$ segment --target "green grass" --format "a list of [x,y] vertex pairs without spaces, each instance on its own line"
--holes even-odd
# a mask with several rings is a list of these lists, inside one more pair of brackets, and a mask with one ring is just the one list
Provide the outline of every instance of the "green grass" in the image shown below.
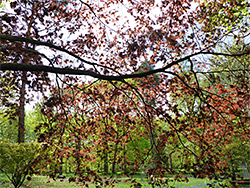
[[[69,183],[67,179],[61,180],[61,182],[58,178],[55,182],[54,180],[44,176],[33,176],[31,181],[26,180],[21,188],[55,188],[59,187],[74,188],[80,187],[80,184],[73,183]],[[190,178],[188,183],[180,182],[170,182],[169,186],[184,188],[191,188],[208,187],[210,187],[205,185],[210,182],[208,181],[210,180],[206,179]],[[132,185],[131,184],[130,182],[123,182],[127,179],[124,177],[120,178],[115,178],[120,182],[116,183],[116,187],[121,188],[128,188]],[[3,174],[0,174],[0,187],[7,188],[11,188],[13,187],[6,177],[4,177]],[[139,178],[141,177],[136,177],[137,182],[141,183],[143,188],[149,188],[152,186],[148,184],[148,180],[144,178],[144,179]],[[91,188],[95,188],[96,186],[92,184],[92,185],[88,186]],[[216,186],[219,187],[221,186]]]

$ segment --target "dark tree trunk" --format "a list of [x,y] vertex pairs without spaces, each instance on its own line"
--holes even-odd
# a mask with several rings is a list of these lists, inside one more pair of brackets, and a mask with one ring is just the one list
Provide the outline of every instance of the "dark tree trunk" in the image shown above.
[[126,155],[126,145],[124,145],[123,150],[123,155],[124,161],[123,168],[124,174],[127,174],[128,172],[127,166],[126,162],[127,164]]
[[63,157],[61,156],[60,158],[61,162],[60,160],[61,164],[59,170],[59,175],[62,176],[63,172]]
[[104,173],[107,174],[108,174],[109,169],[108,158],[108,143],[106,142],[105,141],[106,147],[104,150]]
[[113,161],[112,166],[112,174],[116,173],[115,172],[116,160],[118,149],[118,143],[120,142],[116,142],[115,148]]
[[18,130],[18,143],[23,143],[25,139],[24,135],[25,129],[25,121],[24,123],[25,117],[25,84],[26,86],[25,80],[25,76],[23,73],[22,80],[22,85],[20,91],[20,100],[19,98],[20,102],[19,113]]
[[77,137],[76,140],[76,144],[77,158],[76,156],[77,167],[76,172],[77,174],[80,173],[81,169],[80,168],[80,162],[81,164],[80,159],[80,155],[81,145],[81,141],[79,137]]
[[173,167],[172,158],[172,153],[174,152],[170,152],[169,155],[169,166],[171,173],[173,171]]
[[158,161],[158,157],[156,152],[157,152],[156,144],[155,135],[154,129],[153,131],[154,126],[152,125],[150,128],[150,137],[151,151],[153,159],[152,164],[154,169],[157,165]]

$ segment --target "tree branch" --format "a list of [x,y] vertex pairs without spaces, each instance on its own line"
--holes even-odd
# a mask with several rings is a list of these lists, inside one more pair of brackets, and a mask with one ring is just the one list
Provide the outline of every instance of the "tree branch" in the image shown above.
[[106,66],[91,62],[87,61],[82,58],[71,52],[66,49],[59,46],[57,46],[52,43],[48,42],[44,42],[37,40],[32,39],[23,37],[14,36],[2,34],[0,34],[0,41],[4,41],[19,42],[24,42],[37,45],[40,46],[45,46],[59,51],[64,52],[73,57],[89,65],[94,66],[99,66],[113,71],[117,73],[119,73],[118,72],[111,68]]
[[242,53],[232,54],[201,51],[184,57],[170,63],[164,67],[148,71],[142,73],[130,74],[123,74],[123,75],[109,67],[95,63],[89,62],[85,60],[73,53],[59,46],[57,46],[51,43],[45,42],[40,41],[27,38],[8,35],[0,34],[0,41],[23,42],[29,43],[37,45],[46,46],[66,53],[70,55],[83,62],[93,66],[100,66],[107,69],[114,71],[117,75],[111,75],[113,76],[99,74],[92,71],[84,70],[79,70],[68,68],[59,68],[42,65],[28,65],[8,63],[0,63],[0,70],[26,71],[45,72],[74,75],[84,75],[89,76],[103,80],[116,81],[123,81],[124,79],[145,77],[157,73],[164,72],[171,67],[196,56],[204,54],[208,55],[225,56],[229,56],[233,57],[238,56],[242,56],[250,54],[250,50]]

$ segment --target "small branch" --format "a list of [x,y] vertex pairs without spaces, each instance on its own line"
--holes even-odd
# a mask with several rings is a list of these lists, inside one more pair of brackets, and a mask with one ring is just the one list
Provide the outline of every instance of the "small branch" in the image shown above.
[[200,71],[195,72],[195,73],[202,74],[212,74],[216,73],[231,72],[238,72],[243,71],[247,71],[250,69],[234,69],[232,70],[227,70],[213,71],[200,72]]

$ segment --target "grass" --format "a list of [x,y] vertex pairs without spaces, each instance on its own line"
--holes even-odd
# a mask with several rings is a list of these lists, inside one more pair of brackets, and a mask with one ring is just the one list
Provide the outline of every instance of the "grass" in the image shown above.
[[[31,181],[26,180],[21,188],[58,188],[56,187],[76,188],[80,187],[80,184],[74,183],[69,183],[67,178],[63,180],[58,179],[55,181],[45,176],[33,176]],[[170,182],[169,185],[164,187],[171,187],[169,186],[176,187],[185,188],[189,188],[210,187],[206,184],[208,183],[212,183],[207,179],[190,178],[188,183],[180,182]],[[132,185],[131,182],[123,182],[127,179],[125,177],[115,178],[119,181],[114,185],[119,188],[128,188]],[[13,188],[13,186],[3,174],[0,174],[0,187],[5,188]],[[152,187],[152,186],[148,184],[148,180],[144,178],[136,177],[137,182],[139,182],[142,186],[142,188],[148,188]],[[96,186],[90,183],[89,187],[91,188],[95,188]],[[215,187],[220,187],[219,185]]]

